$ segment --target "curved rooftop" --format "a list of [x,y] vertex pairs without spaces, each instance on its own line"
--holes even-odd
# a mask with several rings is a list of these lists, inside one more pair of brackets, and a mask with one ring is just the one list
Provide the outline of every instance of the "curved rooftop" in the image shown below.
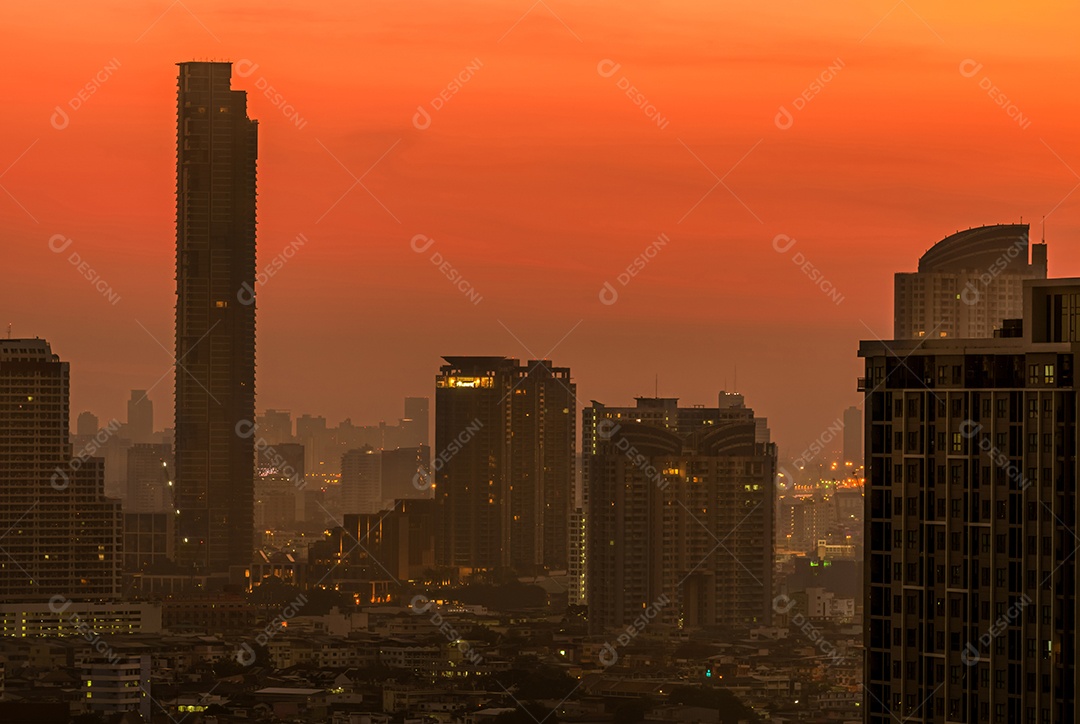
[[987,269],[1005,254],[1010,261],[1014,258],[1026,265],[1028,260],[1029,224],[1003,224],[977,227],[958,232],[944,238],[923,254],[918,263],[918,272],[953,272],[967,270]]

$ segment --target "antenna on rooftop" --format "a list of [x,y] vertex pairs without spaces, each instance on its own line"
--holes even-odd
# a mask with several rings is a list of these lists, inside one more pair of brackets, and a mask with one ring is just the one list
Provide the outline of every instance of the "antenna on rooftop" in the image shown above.
[[1043,215],[1042,218],[1041,242],[1045,244],[1045,215]]

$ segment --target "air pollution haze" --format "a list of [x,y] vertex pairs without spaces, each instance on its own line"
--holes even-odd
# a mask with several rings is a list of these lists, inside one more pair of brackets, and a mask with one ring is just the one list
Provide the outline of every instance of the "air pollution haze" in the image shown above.
[[1052,3],[1031,12],[1006,3],[838,2],[827,4],[673,2],[650,8],[610,2],[314,3],[161,0],[152,2],[9,4],[3,8],[6,120],[0,151],[0,209],[7,276],[0,300],[16,336],[41,336],[72,366],[72,408],[116,418],[131,387],[148,388],[164,420],[172,406],[175,233],[176,63],[192,60],[233,61],[232,88],[248,92],[248,115],[259,122],[257,405],[341,418],[395,419],[402,395],[427,394],[441,355],[470,353],[553,359],[572,368],[581,398],[625,404],[635,395],[675,396],[685,403],[714,404],[718,390],[736,387],[769,423],[783,453],[803,451],[849,405],[858,404],[856,339],[892,338],[892,273],[913,270],[922,252],[954,230],[992,223],[1045,222],[1052,275],[1070,276],[1080,260],[1076,123],[1080,7]]

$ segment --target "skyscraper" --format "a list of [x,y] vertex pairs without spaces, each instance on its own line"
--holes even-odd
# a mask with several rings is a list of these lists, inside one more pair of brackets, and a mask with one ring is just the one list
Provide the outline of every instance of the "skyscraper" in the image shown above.
[[939,339],[862,342],[859,354],[866,362],[860,386],[865,392],[866,488],[865,631],[868,722],[1033,722],[1061,724],[1076,722],[1078,626],[1077,615],[1077,422],[1078,398],[1075,374],[1080,352],[1080,278],[1024,281],[1023,319],[1007,322],[992,340]]
[[595,634],[632,624],[647,609],[659,609],[656,622],[678,628],[767,625],[771,618],[776,452],[774,443],[758,440],[760,425],[741,399],[721,393],[718,407],[679,407],[677,398],[638,398],[636,407],[610,408],[595,401],[583,411],[582,445],[584,486],[588,507],[586,519],[589,625]]
[[1022,283],[1024,279],[1045,279],[1047,274],[1047,245],[1043,243],[1029,246],[1029,227],[1026,223],[977,227],[958,232],[939,241],[920,258],[917,273],[896,273],[894,284],[894,335],[896,339],[931,337],[987,338],[1001,327],[1004,319],[1020,317],[1022,312]]
[[114,430],[103,429],[83,447],[74,451],[69,441],[69,363],[60,361],[45,339],[1,339],[0,344],[0,531],[4,531],[0,548],[0,601],[24,600],[46,602],[55,594],[71,600],[97,600],[117,597],[121,590],[120,550],[122,527],[120,501],[104,497],[104,461],[94,454]]
[[367,514],[376,513],[382,510],[383,503],[381,481],[381,454],[370,446],[351,450],[342,455],[340,481],[343,512],[347,514]]
[[146,390],[132,390],[130,398],[127,404],[128,415],[127,424],[127,436],[132,442],[137,444],[154,442],[153,437],[153,402],[148,398]]
[[530,361],[524,366],[518,360],[501,357],[447,357],[436,379],[436,444],[433,465],[437,518],[436,555],[440,565],[482,569],[511,568],[522,574],[567,569],[570,501],[575,466],[576,390],[568,368],[554,367],[550,360]]
[[254,419],[255,347],[256,183],[257,123],[246,116],[246,92],[230,89],[231,63],[189,62],[179,64],[177,173],[176,427],[175,432],[177,506],[179,510],[177,555],[180,562],[207,572],[225,572],[230,565],[249,565],[253,542],[254,437],[249,432]]

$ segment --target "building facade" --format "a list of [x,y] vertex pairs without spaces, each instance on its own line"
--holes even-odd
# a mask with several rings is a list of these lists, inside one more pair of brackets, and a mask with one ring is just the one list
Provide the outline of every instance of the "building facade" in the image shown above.
[[230,565],[248,565],[253,547],[254,424],[256,239],[256,179],[257,123],[247,117],[245,92],[230,89],[231,63],[191,62],[179,64],[178,90],[175,431],[178,561],[200,571],[225,572]]
[[571,494],[575,470],[576,390],[568,368],[555,367],[548,359],[521,364],[515,359],[500,357],[447,357],[436,379],[436,441],[431,479],[434,483],[437,515],[436,555],[440,565],[483,570],[512,569],[523,574],[567,569]]
[[49,601],[54,595],[69,600],[113,599],[121,592],[121,501],[104,496],[104,461],[94,455],[108,439],[109,429],[101,430],[84,446],[75,450],[69,441],[69,365],[52,352],[49,342],[39,339],[0,339],[0,550],[0,601]]
[[610,408],[594,401],[582,414],[583,483],[588,506],[585,524],[587,585],[590,628],[595,634],[633,624],[646,609],[659,610],[652,621],[678,628],[767,625],[771,620],[775,495],[776,449],[773,443],[758,440],[761,426],[739,396],[721,394],[719,407],[679,407],[677,398],[638,398],[636,407]]
[[867,722],[1014,722],[1063,723],[1076,721],[1077,652],[1076,455],[1078,438],[1075,370],[1080,349],[1080,278],[1025,281],[1022,322],[1008,323],[994,339],[863,341],[859,355],[865,359],[865,435],[868,472],[866,486],[865,630]]
[[1003,319],[1018,318],[1022,315],[1022,284],[1024,279],[1045,279],[1047,275],[1047,247],[1045,243],[1029,245],[1029,227],[1026,223],[977,227],[958,232],[938,242],[920,258],[917,272],[895,274],[894,335],[895,339],[932,338],[985,338],[1001,327]]

